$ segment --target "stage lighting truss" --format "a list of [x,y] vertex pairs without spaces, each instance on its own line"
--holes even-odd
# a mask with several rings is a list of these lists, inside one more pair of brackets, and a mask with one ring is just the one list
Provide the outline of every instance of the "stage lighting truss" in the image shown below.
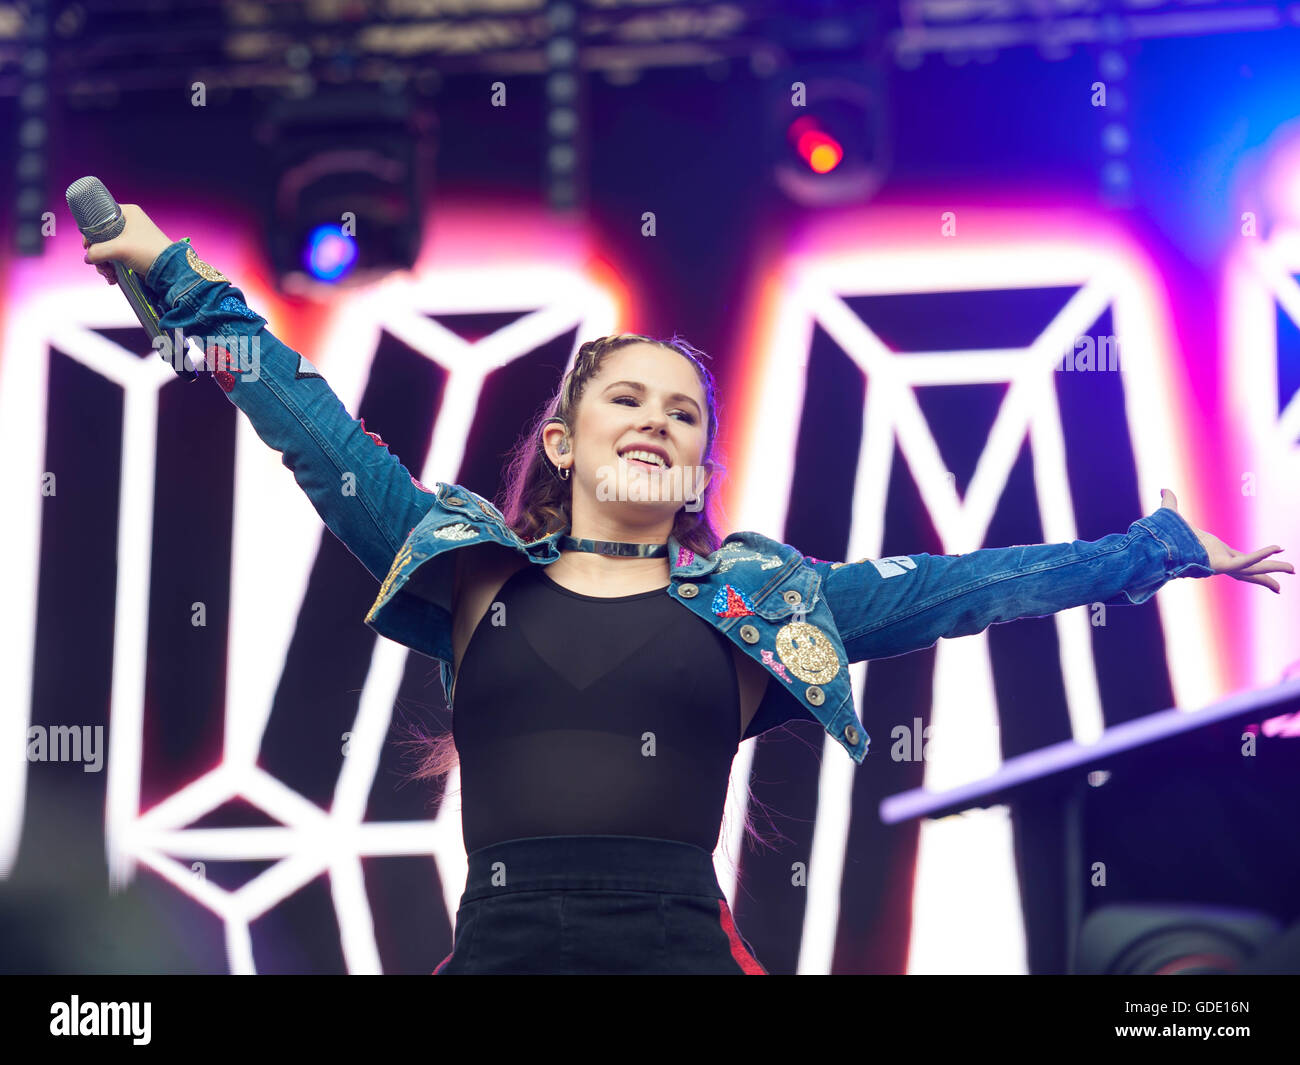
[[928,54],[941,54],[957,65],[972,59],[988,61],[1007,48],[1034,47],[1045,60],[1068,59],[1075,48],[1137,40],[1266,31],[1287,27],[1282,5],[1244,5],[1227,0],[1172,0],[1155,4],[1142,0],[1122,0],[1112,5],[1081,5],[1074,0],[899,0],[900,27],[892,36],[892,49],[899,67],[916,68]]

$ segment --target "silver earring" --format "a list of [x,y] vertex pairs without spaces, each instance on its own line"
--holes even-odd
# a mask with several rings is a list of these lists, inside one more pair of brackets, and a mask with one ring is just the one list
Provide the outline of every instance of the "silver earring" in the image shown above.
[[560,472],[559,475],[561,480],[568,480],[571,472],[569,467],[565,466],[560,468]]

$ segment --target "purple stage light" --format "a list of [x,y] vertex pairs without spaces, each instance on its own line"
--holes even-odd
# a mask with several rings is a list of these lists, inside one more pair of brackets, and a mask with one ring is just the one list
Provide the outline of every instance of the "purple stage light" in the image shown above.
[[304,264],[313,277],[325,281],[335,281],[345,274],[357,261],[357,249],[355,239],[344,233],[341,227],[335,224],[320,225],[310,234],[304,256]]

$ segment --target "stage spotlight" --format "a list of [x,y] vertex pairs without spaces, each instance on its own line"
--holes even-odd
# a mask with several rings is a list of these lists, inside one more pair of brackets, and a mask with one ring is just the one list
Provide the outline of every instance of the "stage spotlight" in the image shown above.
[[1237,974],[1280,934],[1282,927],[1273,917],[1255,911],[1205,905],[1169,904],[1111,904],[1092,912],[1083,923],[1078,936],[1075,973],[1085,975],[1122,975]]
[[887,174],[890,153],[882,71],[873,67],[818,67],[792,66],[769,77],[769,131],[775,135],[771,150],[776,184],[793,200],[808,207],[862,202],[877,193]]
[[843,149],[839,142],[821,128],[817,120],[809,115],[792,121],[788,134],[799,155],[815,173],[827,173],[835,168],[843,158]]
[[304,264],[311,275],[320,280],[330,282],[339,280],[357,261],[357,242],[336,224],[318,226],[309,236],[303,258]]
[[396,270],[411,269],[419,255],[422,214],[419,192],[426,182],[426,162],[432,153],[432,117],[416,112],[409,100],[390,92],[362,90],[354,86],[343,92],[317,93],[307,98],[278,100],[258,129],[258,136],[267,146],[271,165],[269,217],[270,253],[282,289],[309,294],[321,284],[350,286],[364,284]]

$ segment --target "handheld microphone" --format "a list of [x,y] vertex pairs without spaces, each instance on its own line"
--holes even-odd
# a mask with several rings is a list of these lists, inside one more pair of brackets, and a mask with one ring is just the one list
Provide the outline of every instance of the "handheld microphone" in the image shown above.
[[[118,204],[101,181],[92,175],[75,180],[65,192],[68,206],[82,234],[93,244],[111,240],[120,235],[125,226],[125,219]],[[151,304],[135,271],[115,260],[109,260],[114,269],[118,285],[151,340],[166,335],[159,323],[159,316]],[[180,377],[187,380],[194,380],[198,376],[191,367],[182,346],[182,351],[172,353],[171,359],[159,352]]]

